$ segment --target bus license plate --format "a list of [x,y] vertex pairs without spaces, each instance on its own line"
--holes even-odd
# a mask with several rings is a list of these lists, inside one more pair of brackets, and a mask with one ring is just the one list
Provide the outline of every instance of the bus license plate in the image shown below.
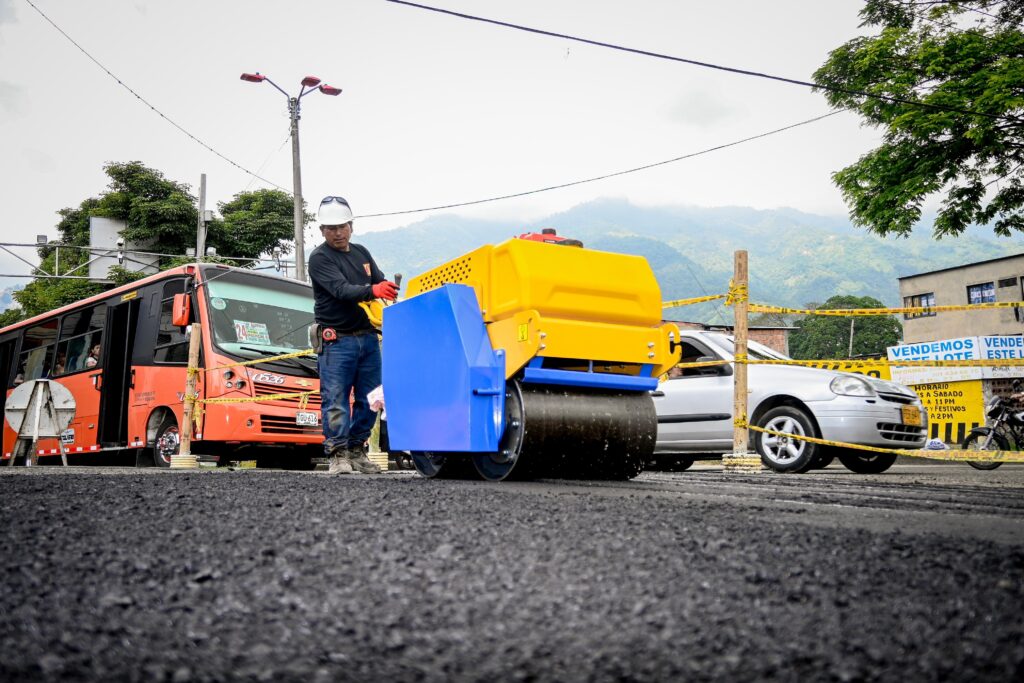
[[904,425],[921,426],[922,423],[921,412],[919,408],[915,406],[905,406],[901,406],[902,417],[902,421]]
[[303,426],[317,426],[319,423],[319,414],[314,412],[298,412],[296,415],[296,424]]

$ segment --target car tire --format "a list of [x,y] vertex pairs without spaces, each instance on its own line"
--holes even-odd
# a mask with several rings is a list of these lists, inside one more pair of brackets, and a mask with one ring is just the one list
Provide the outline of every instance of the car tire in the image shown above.
[[154,464],[158,467],[169,468],[171,464],[171,456],[180,453],[180,434],[176,420],[173,415],[167,415],[162,421],[156,432],[152,448]]
[[839,461],[848,469],[859,474],[879,474],[886,471],[895,463],[897,455],[893,453],[878,453],[853,449],[842,449],[838,454]]
[[653,461],[654,469],[661,471],[674,472],[680,472],[685,471],[691,467],[695,462],[695,458],[686,455],[668,454],[659,454],[654,457]]
[[[816,444],[754,431],[752,440],[754,448],[765,466],[777,472],[786,473],[803,473],[812,467],[819,448]],[[756,421],[756,425],[761,428],[803,436],[816,436],[812,421],[805,411],[791,406],[778,406],[767,411]]]
[[814,458],[810,469],[825,469],[835,460],[835,452],[830,448],[819,446],[818,451]]

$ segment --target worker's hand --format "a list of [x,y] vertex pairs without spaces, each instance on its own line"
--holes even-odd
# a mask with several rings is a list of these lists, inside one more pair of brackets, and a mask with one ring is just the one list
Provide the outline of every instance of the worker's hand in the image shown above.
[[374,297],[390,301],[396,300],[398,291],[398,286],[394,283],[386,280],[373,285],[372,286],[372,292]]

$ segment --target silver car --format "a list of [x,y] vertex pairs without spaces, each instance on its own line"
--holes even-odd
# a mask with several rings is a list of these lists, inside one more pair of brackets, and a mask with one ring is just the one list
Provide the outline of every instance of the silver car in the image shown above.
[[[915,392],[904,385],[863,375],[798,366],[748,365],[748,412],[750,424],[776,431],[849,443],[893,448],[914,449],[923,447],[927,437],[927,413]],[[658,430],[655,461],[674,469],[685,469],[701,454],[733,452],[733,366],[724,365],[704,368],[675,368],[683,374],[663,381],[653,395],[658,417]],[[895,454],[819,445],[751,430],[750,446],[768,468],[781,472],[799,472],[827,466],[835,456],[851,471],[862,473],[883,473],[896,459]],[[682,361],[733,360],[733,337],[717,332],[685,330],[681,333]],[[788,359],[758,342],[749,342],[748,354],[751,359]]]

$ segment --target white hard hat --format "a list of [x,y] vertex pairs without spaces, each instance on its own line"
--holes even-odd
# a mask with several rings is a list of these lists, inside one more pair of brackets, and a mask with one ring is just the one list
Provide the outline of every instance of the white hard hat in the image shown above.
[[321,225],[342,225],[353,220],[353,215],[347,200],[339,196],[327,196],[321,202],[318,213],[318,220]]

